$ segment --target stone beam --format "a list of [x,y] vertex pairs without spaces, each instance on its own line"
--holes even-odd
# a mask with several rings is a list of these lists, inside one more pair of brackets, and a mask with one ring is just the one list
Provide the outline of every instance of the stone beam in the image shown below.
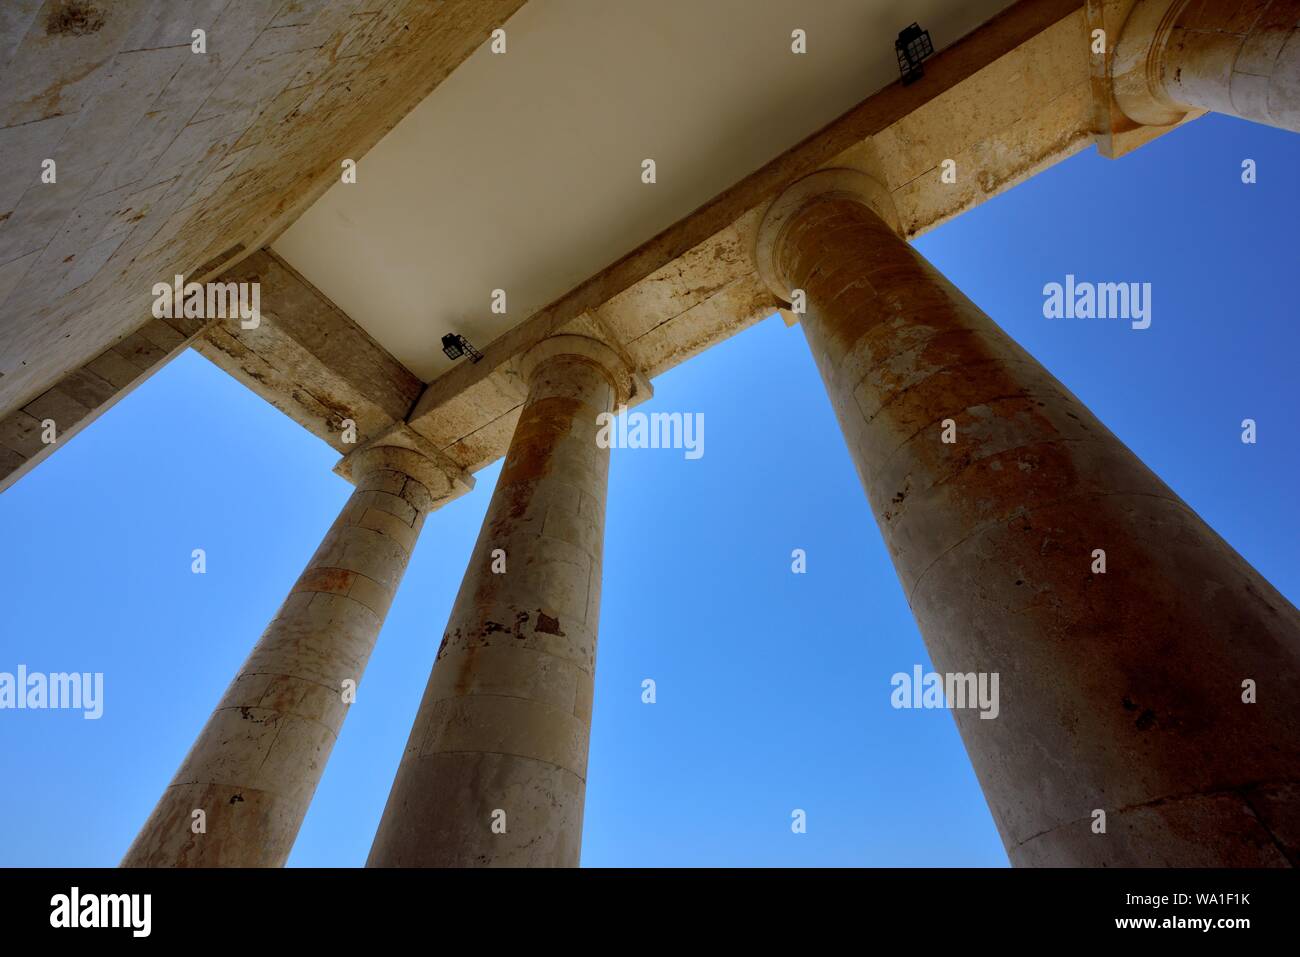
[[[404,420],[425,385],[318,290],[269,249],[259,250],[219,277],[221,282],[258,282],[262,313],[257,328],[245,329],[238,320],[214,324],[194,344],[195,350],[339,451],[346,454]],[[344,433],[349,420],[355,427],[355,437]]]
[[19,409],[0,419],[0,492],[4,491],[134,389],[138,385],[195,341],[208,324],[203,320],[178,318],[174,319],[151,319],[141,328],[96,356],[83,366],[67,374],[49,389]]
[[[118,341],[140,330],[149,317],[151,285],[179,273],[202,282],[269,241],[336,179],[342,159],[360,157],[521,6],[523,0],[327,0],[203,0],[182,4],[169,0],[85,0],[80,17],[65,16],[69,3],[5,3],[0,43],[0,165],[6,172],[0,200],[0,416],[22,408]],[[42,163],[55,160],[56,181],[42,182]],[[205,51],[192,49],[194,29],[205,30]]]

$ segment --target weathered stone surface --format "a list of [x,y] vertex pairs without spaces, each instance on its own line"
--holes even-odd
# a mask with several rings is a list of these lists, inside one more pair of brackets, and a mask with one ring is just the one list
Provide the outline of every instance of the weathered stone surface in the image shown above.
[[[432,491],[397,465],[407,449],[390,456],[381,445],[358,450],[349,468],[357,488],[227,691],[123,860],[123,866],[280,866],[286,861],[346,714],[345,681],[357,687],[428,511],[466,489],[448,481]],[[206,833],[193,832],[193,811],[206,814]]]
[[[178,5],[174,0],[50,0],[42,5],[25,0],[3,4],[0,38],[0,155],[8,175],[0,193],[0,370],[0,416],[18,409],[147,321],[151,285],[179,273],[201,282],[233,257],[227,250],[257,250],[337,178],[341,158],[359,157],[517,9],[524,0],[400,0],[382,5],[359,0],[211,0]],[[57,160],[57,183],[40,183],[41,160]],[[191,30],[206,29],[207,53],[191,52]]]
[[[808,200],[775,234],[774,267],[785,287],[806,289],[810,305],[802,323],[866,492],[937,671],[1000,675],[1000,711],[991,721],[972,710],[954,710],[955,719],[1008,852],[1015,865],[1152,866],[1274,866],[1300,861],[1296,781],[1300,772],[1300,614],[1051,376],[864,204],[842,194]],[[1243,703],[1243,681],[1259,683],[1259,704]],[[1107,832],[1092,833],[1096,809],[1107,812]],[[1105,573],[1093,573],[1094,549],[1105,550]],[[955,443],[941,441],[946,419],[955,426]]]
[[1300,0],[1140,0],[1128,14],[1111,69],[1116,99],[1121,110],[1135,122],[1154,125],[1173,122],[1192,110],[1210,110],[1300,132]]
[[600,576],[609,449],[597,446],[597,417],[626,396],[628,373],[612,350],[581,347],[592,340],[564,337],[542,342],[523,362],[528,396],[445,633],[368,861],[369,866],[575,866],[579,858],[597,634]]
[[[224,273],[217,281],[259,283],[262,318],[256,329],[244,329],[238,320],[219,323],[206,337],[195,343],[196,351],[231,374],[341,452],[345,453],[404,421],[424,385],[365,332],[274,253],[263,248]],[[355,424],[355,441],[349,444],[344,438],[344,423],[349,420]]]

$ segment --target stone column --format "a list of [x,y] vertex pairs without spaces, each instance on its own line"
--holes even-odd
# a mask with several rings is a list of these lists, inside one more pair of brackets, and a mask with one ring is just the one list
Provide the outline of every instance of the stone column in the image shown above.
[[598,445],[599,415],[628,400],[631,377],[626,367],[611,349],[586,337],[562,335],[545,340],[525,355],[521,367],[529,390],[462,586],[459,591],[369,856],[368,866],[576,866],[579,860],[596,648],[609,450]]
[[[298,581],[234,679],[122,861],[124,867],[217,866],[282,866],[286,861],[344,719],[354,690],[360,680],[427,513],[467,489],[471,481],[431,450],[378,444],[353,453],[341,463],[344,474],[350,472],[357,486]],[[196,832],[199,811],[205,831]]]
[[1139,0],[1124,25],[1111,67],[1115,97],[1125,114],[1141,124],[1160,126],[1175,123],[1194,107],[1223,113],[1294,131],[1300,131],[1300,0]]
[[[766,214],[757,241],[760,270],[772,290],[789,302],[798,288],[808,297],[802,325],[907,598],[938,673],[999,675],[997,717],[964,707],[952,711],[1013,865],[1285,866],[1300,859],[1300,614],[1069,392],[897,234],[888,194],[860,173],[831,169],[794,184]],[[1258,704],[1243,701],[1245,682],[1253,683]]]

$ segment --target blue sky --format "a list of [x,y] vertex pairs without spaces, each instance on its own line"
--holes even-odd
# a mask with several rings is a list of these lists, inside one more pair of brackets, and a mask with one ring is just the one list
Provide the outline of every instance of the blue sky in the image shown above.
[[[584,865],[1006,865],[1005,854],[948,712],[890,708],[890,675],[929,663],[800,331],[772,318],[660,377],[649,410],[705,413],[705,456],[692,462],[679,450],[614,450],[611,471],[602,614],[583,854]],[[0,498],[0,670],[105,672],[105,715],[97,722],[59,711],[0,711],[0,865],[115,866],[224,689],[349,494],[330,448],[195,354],[175,360]],[[920,239],[916,246],[1099,415],[1101,419],[1294,603],[1300,595],[1297,412],[1297,216],[1300,137],[1212,115],[1114,162],[1088,150]],[[363,864],[438,643],[499,469],[481,471],[476,492],[431,515],[289,863],[348,867]],[[1153,325],[1139,332],[1124,323],[1042,318],[1043,286],[1070,273],[1082,280],[1152,282]],[[1258,420],[1258,444],[1240,442],[1240,421]],[[791,574],[791,549],[807,550],[808,574]],[[192,575],[190,552],[207,550],[207,575]],[[1241,184],[1241,161],[1258,163],[1258,183]],[[807,834],[791,833],[793,809],[807,811]],[[641,681],[656,680],[657,703],[641,703]]]

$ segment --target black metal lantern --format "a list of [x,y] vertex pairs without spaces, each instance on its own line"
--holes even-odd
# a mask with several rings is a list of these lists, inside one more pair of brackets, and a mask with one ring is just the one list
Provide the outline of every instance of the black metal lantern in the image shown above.
[[933,47],[929,32],[921,29],[918,23],[914,22],[900,32],[895,44],[896,52],[903,84],[907,86],[923,76],[922,61],[933,54]]
[[441,341],[444,354],[450,359],[455,360],[465,355],[469,356],[472,362],[477,362],[482,358],[482,354],[475,349],[464,336],[458,334],[450,333],[443,336]]

